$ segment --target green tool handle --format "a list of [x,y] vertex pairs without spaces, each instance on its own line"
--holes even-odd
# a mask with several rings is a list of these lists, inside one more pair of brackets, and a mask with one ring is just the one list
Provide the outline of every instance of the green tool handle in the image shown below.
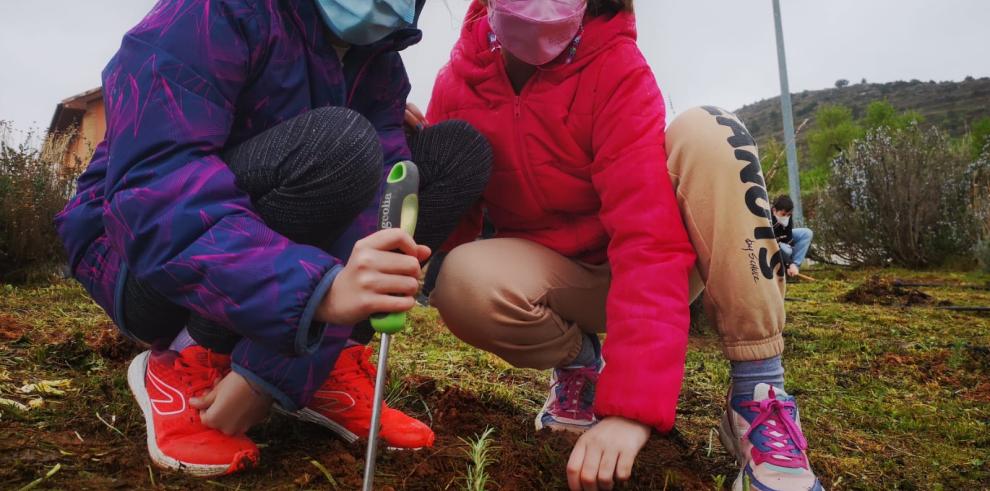
[[[418,202],[419,174],[418,169],[414,163],[409,161],[403,161],[396,164],[388,175],[379,210],[379,219],[378,224],[379,230],[391,228],[400,228],[405,231],[411,236],[415,233],[418,217]],[[375,314],[371,316],[371,325],[377,332],[391,334],[401,332],[405,327],[405,321],[406,313]]]

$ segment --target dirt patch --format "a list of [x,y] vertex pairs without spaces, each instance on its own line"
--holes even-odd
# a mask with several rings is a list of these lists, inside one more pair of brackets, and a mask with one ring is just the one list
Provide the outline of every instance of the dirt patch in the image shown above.
[[[9,429],[0,430],[0,458],[6,465],[0,466],[0,482],[11,483],[27,483],[43,475],[56,464],[61,464],[61,471],[44,487],[55,486],[66,489],[133,489],[148,481],[146,448],[120,438],[111,438],[83,431],[40,431],[23,424],[11,424]],[[78,480],[81,472],[87,477],[83,483]],[[53,484],[61,481],[61,485]]]
[[990,403],[990,383],[982,382],[973,387],[972,389],[964,391],[961,395],[966,398],[977,402],[986,403]]
[[[565,487],[565,466],[576,437],[572,435],[547,431],[534,433],[532,426],[533,416],[496,401],[483,401],[471,394],[455,389],[450,389],[438,395],[435,429],[447,443],[448,451],[443,451],[448,461],[439,464],[435,459],[433,469],[446,471],[440,481],[460,478],[467,462],[463,452],[464,445],[456,436],[465,437],[481,434],[488,426],[496,428],[497,462],[491,472],[493,480],[504,490],[559,489]],[[713,472],[701,468],[700,462],[691,458],[690,451],[682,440],[657,437],[651,440],[638,459],[634,480],[626,489],[661,489],[666,480],[668,489],[701,489],[707,487]],[[424,483],[438,476],[424,475]]]
[[887,353],[877,357],[871,364],[871,373],[878,377],[887,376],[901,377],[912,380],[920,384],[938,384],[944,386],[960,387],[959,395],[964,398],[981,402],[990,402],[990,384],[986,381],[990,373],[990,348],[978,345],[962,344],[935,348],[922,352],[909,352]]
[[30,326],[23,323],[11,316],[6,314],[0,313],[0,340],[6,340],[10,341],[19,339],[30,330]]
[[[421,418],[432,422],[438,440],[433,448],[412,452],[386,452],[380,457],[376,481],[380,489],[413,490],[463,489],[466,469],[470,461],[465,452],[467,445],[461,438],[474,438],[490,427],[496,429],[492,437],[494,461],[487,470],[496,490],[543,490],[566,489],[565,466],[576,437],[570,435],[545,431],[537,433],[532,428],[532,415],[521,411],[505,401],[483,400],[471,393],[455,388],[438,391],[433,381],[422,379],[407,380],[431,411]],[[654,437],[640,455],[634,473],[634,480],[623,489],[641,490],[668,489],[711,489],[711,476],[726,470],[708,468],[682,440],[664,437]],[[349,445],[334,439],[315,458],[327,468],[342,489],[358,488],[361,484],[364,461],[364,445]],[[298,485],[307,486],[326,480],[318,470],[311,468],[300,474],[297,465],[283,468],[298,475],[293,481]]]
[[119,329],[113,324],[108,322],[98,328],[86,333],[85,340],[87,346],[105,358],[114,361],[125,361],[131,359],[144,349],[135,343],[130,341],[122,336]]
[[939,302],[933,297],[919,290],[902,286],[888,279],[873,275],[869,280],[850,291],[843,296],[843,302],[865,305],[910,306],[937,305],[947,305],[947,302]]
[[[487,470],[490,490],[566,490],[565,466],[576,437],[566,434],[533,431],[533,413],[512,401],[493,396],[482,396],[455,387],[443,388],[430,378],[406,377],[400,408],[431,425],[438,436],[434,447],[417,451],[381,451],[376,476],[376,490],[434,490],[463,489],[469,461],[465,439],[473,439],[491,427],[492,461]],[[119,383],[108,378],[98,386],[89,386],[70,403],[57,400],[51,408],[23,413],[3,409],[0,419],[0,482],[24,485],[41,476],[60,463],[62,469],[43,486],[72,489],[217,489],[216,485],[177,473],[151,468],[146,448],[143,418]],[[263,447],[260,468],[215,480],[230,489],[266,489],[286,485],[309,489],[360,489],[363,477],[365,443],[348,444],[323,428],[275,415],[268,422],[251,431],[250,436]],[[712,475],[734,476],[734,469],[723,459],[704,458],[704,452],[676,436],[653,436],[638,458],[633,481],[621,489],[640,490],[681,490],[712,489]],[[137,351],[108,324],[83,334],[78,332],[47,340],[43,346],[14,348],[20,354],[45,361],[46,366],[68,367],[83,373],[93,352],[111,361],[115,368]],[[3,317],[4,339],[31,336],[29,328]],[[99,422],[97,412],[110,423]],[[337,485],[329,486],[327,474]]]

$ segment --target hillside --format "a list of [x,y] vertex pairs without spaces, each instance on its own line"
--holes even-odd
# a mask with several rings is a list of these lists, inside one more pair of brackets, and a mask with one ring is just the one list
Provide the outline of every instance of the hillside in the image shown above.
[[[961,82],[941,82],[901,81],[882,84],[856,84],[845,87],[797,93],[792,95],[795,117],[795,125],[799,126],[806,120],[811,120],[799,137],[799,144],[803,144],[804,137],[813,126],[815,112],[821,104],[840,104],[852,108],[855,119],[862,117],[868,105],[874,101],[886,99],[900,111],[914,110],[925,116],[925,121],[948,131],[953,136],[959,136],[965,133],[972,122],[980,118],[990,115],[990,78],[971,79]],[[779,96],[746,106],[736,112],[759,142],[765,142],[772,137],[783,141]]]

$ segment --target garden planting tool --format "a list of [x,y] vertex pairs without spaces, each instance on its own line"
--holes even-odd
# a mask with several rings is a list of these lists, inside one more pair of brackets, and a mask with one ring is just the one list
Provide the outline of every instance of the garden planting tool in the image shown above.
[[[378,228],[382,230],[390,228],[400,228],[412,236],[415,231],[418,218],[418,199],[419,177],[418,168],[411,161],[403,161],[396,164],[388,175],[380,206]],[[372,490],[376,462],[377,444],[386,380],[388,353],[392,335],[401,332],[405,327],[406,313],[377,314],[371,316],[372,328],[381,334],[372,416],[365,462],[363,490],[368,491]]]

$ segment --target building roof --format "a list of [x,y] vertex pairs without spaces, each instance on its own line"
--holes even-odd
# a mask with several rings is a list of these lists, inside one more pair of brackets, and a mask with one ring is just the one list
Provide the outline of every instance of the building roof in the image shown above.
[[57,106],[49,127],[49,134],[55,134],[63,132],[74,126],[79,125],[86,110],[88,104],[94,101],[102,99],[103,95],[101,86],[87,91],[68,98],[59,103]]

